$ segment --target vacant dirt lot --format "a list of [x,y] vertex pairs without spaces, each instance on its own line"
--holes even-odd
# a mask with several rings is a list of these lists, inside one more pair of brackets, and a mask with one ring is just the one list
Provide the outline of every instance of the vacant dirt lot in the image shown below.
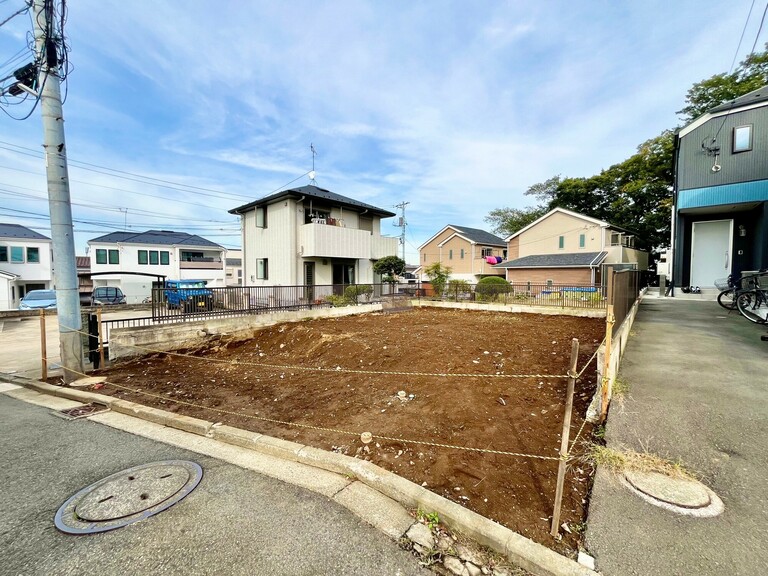
[[[586,508],[590,478],[589,468],[575,463],[568,469],[562,518],[573,531],[558,542],[548,535],[558,462],[374,438],[366,447],[358,435],[366,431],[378,436],[556,457],[562,424],[566,379],[540,377],[510,378],[491,375],[566,374],[573,337],[580,339],[579,370],[590,358],[604,336],[603,319],[432,309],[422,309],[392,314],[372,314],[277,325],[256,332],[246,341],[214,340],[205,349],[187,351],[188,356],[160,354],[117,365],[106,371],[110,382],[163,397],[157,398],[107,385],[104,392],[142,403],[368,459],[541,543],[566,553],[575,549]],[[571,438],[579,430],[596,381],[595,361],[577,383]],[[301,428],[259,420],[253,416],[352,432],[356,435]],[[194,403],[201,408],[178,404],[177,400]]]

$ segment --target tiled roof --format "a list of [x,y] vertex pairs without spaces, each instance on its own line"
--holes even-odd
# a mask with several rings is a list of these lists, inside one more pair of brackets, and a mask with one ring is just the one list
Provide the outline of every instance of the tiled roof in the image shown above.
[[24,226],[16,224],[4,223],[0,223],[0,237],[11,238],[42,240],[51,240],[47,237]]
[[449,224],[448,226],[454,229],[473,242],[479,244],[503,246],[506,246],[506,242],[501,238],[484,230]]
[[141,233],[123,232],[115,232],[89,240],[89,243],[117,243],[134,244],[157,245],[180,245],[200,247],[212,247],[221,248],[221,246],[213,242],[199,236],[181,232],[161,230],[149,230]]
[[90,256],[76,256],[76,268],[81,269],[90,269]]
[[587,252],[534,255],[527,256],[497,264],[494,268],[551,268],[574,267],[587,267],[599,265],[608,254],[604,251],[602,252]]
[[313,185],[308,185],[300,187],[281,191],[267,196],[247,204],[240,206],[228,211],[232,214],[241,214],[249,211],[255,207],[268,204],[285,197],[290,197],[298,199],[304,197],[328,201],[329,203],[351,208],[359,212],[365,210],[375,215],[382,217],[387,217],[396,216],[393,212],[367,204]]

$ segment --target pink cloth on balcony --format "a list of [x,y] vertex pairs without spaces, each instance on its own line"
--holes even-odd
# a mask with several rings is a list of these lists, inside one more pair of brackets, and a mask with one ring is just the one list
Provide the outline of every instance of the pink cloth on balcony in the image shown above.
[[496,264],[496,258],[493,256],[488,256],[485,258],[487,263],[492,264]]

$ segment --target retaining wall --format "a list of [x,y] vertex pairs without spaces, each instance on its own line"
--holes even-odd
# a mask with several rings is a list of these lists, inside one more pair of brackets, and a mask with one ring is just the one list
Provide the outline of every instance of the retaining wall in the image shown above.
[[337,317],[381,311],[382,304],[367,304],[355,306],[309,310],[287,311],[245,316],[212,318],[176,324],[111,329],[109,339],[109,356],[111,360],[143,355],[153,351],[170,351],[202,345],[211,335],[231,335],[247,337],[255,330],[283,322],[296,322],[309,319]]

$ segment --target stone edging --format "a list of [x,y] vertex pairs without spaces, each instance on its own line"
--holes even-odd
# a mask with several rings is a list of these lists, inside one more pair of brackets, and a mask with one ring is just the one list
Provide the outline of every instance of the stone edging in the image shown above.
[[104,395],[50,384],[12,375],[2,375],[2,380],[29,388],[38,392],[85,403],[95,402],[106,405],[113,411],[273,456],[311,466],[353,478],[408,508],[417,508],[438,514],[440,521],[450,528],[507,557],[509,561],[539,576],[599,576],[596,572],[482,516],[370,462],[261,434],[169,412]]

